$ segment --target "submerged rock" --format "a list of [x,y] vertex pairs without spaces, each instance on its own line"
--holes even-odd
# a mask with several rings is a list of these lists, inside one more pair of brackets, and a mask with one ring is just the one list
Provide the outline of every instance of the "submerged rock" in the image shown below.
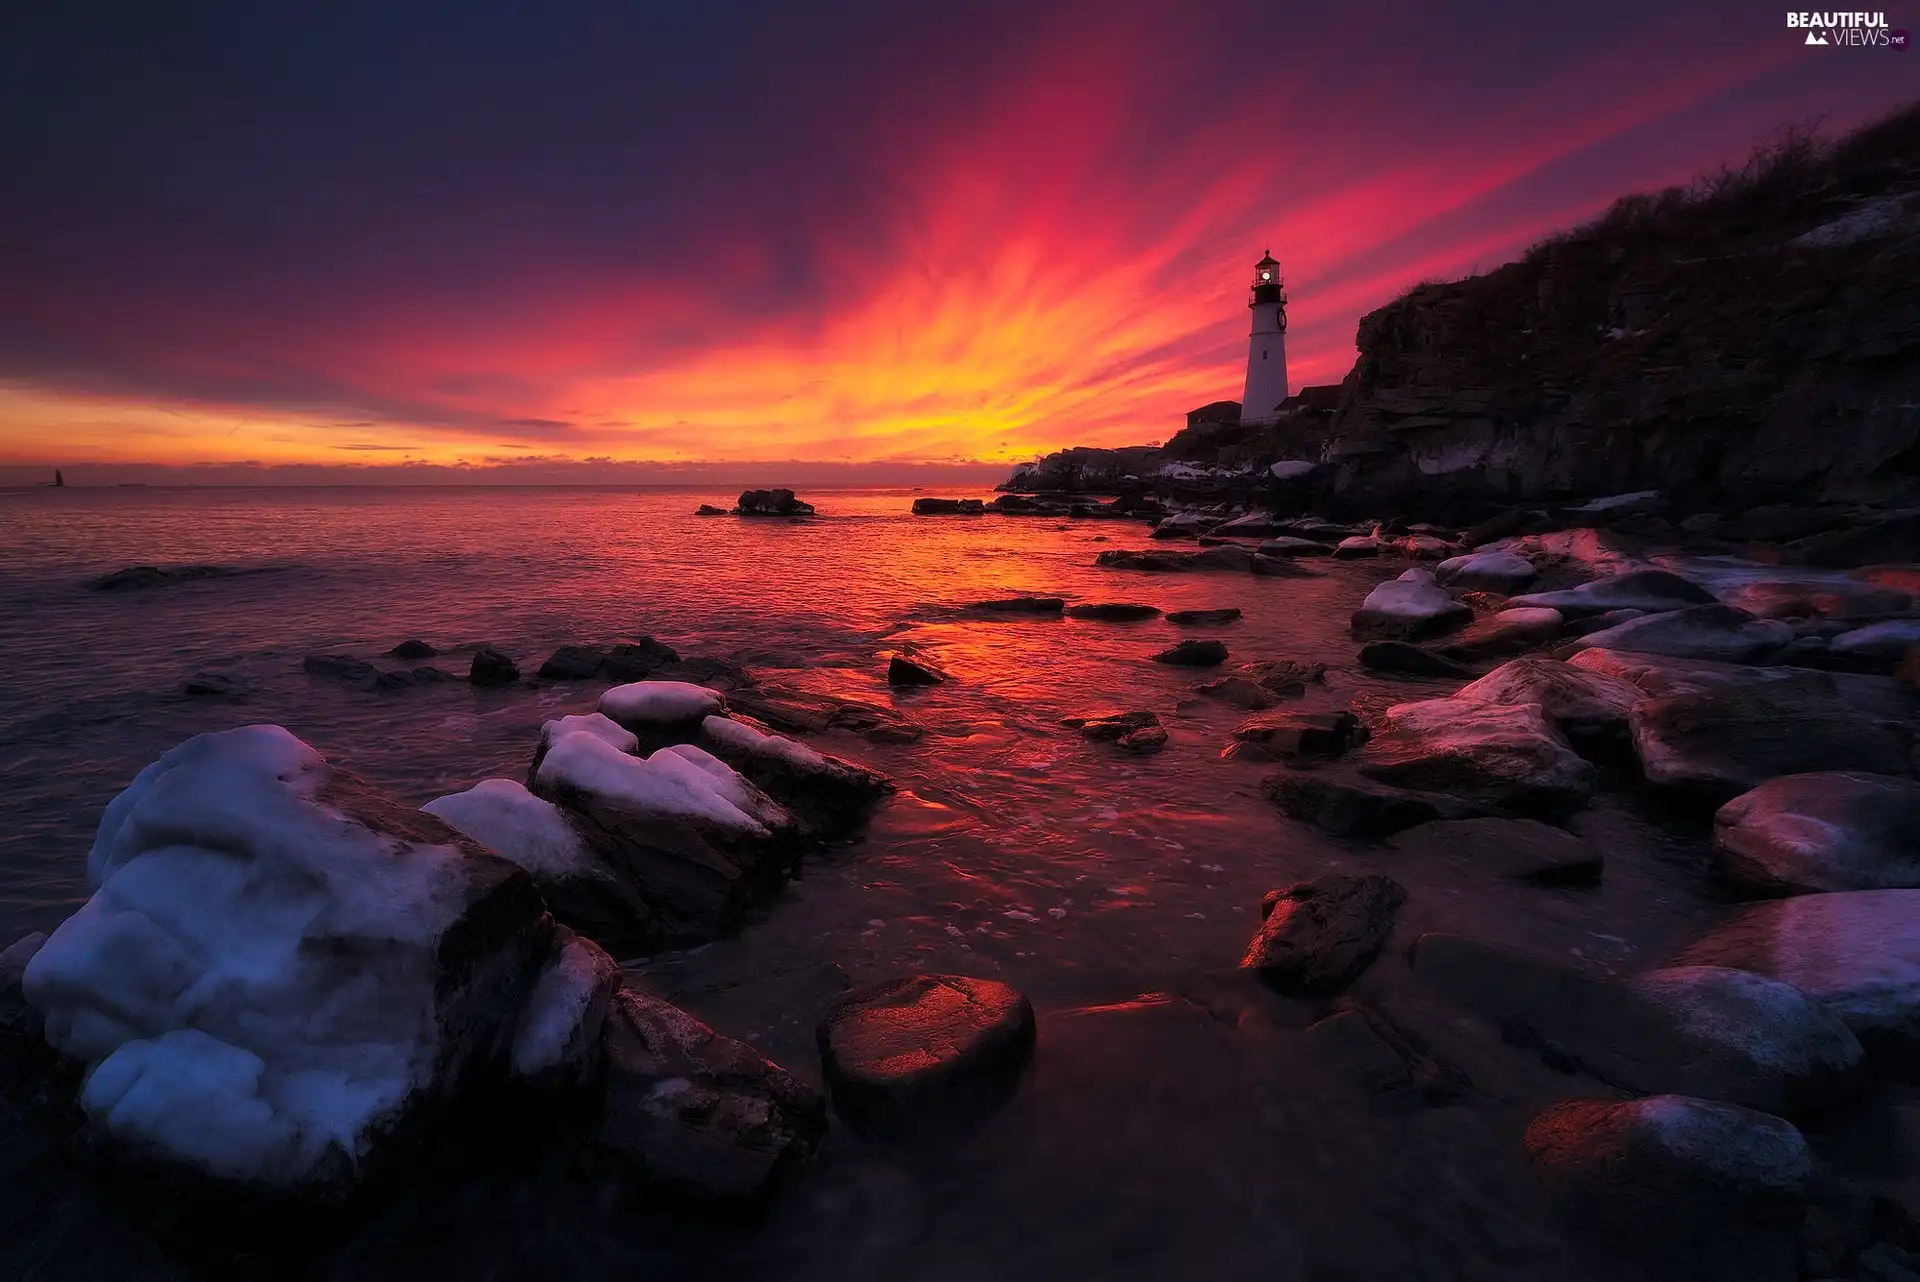
[[1155,713],[1142,710],[1126,712],[1108,712],[1065,718],[1062,724],[1080,731],[1084,737],[1096,741],[1111,742],[1130,751],[1153,752],[1164,746],[1169,736]]
[[1573,751],[1536,704],[1499,705],[1444,698],[1388,708],[1381,725],[1355,760],[1361,774],[1394,786],[1451,794],[1476,805],[1551,816],[1583,804],[1591,788],[1592,766]]
[[1871,1056],[1903,1071],[1920,1065],[1920,890],[1896,889],[1812,894],[1750,906],[1685,949],[1678,955],[1677,964],[1719,966],[1748,971],[1787,983],[1824,1003],[1856,1034]]
[[1630,740],[1628,722],[1630,710],[1644,697],[1639,688],[1626,681],[1549,658],[1534,656],[1512,660],[1454,693],[1453,699],[1489,705],[1536,705],[1577,750],[1588,756],[1607,755],[1625,749]]
[[1240,620],[1243,612],[1237,607],[1173,610],[1165,616],[1168,622],[1181,626],[1216,626]]
[[1086,603],[1067,606],[1066,615],[1074,618],[1108,622],[1127,622],[1147,619],[1159,616],[1162,611],[1157,607],[1143,604],[1127,603]]
[[1311,994],[1337,991],[1355,979],[1375,958],[1390,936],[1397,911],[1406,899],[1405,889],[1393,879],[1377,875],[1328,875],[1272,892],[1263,901],[1264,922],[1242,958],[1241,968],[1255,971],[1261,979],[1282,992]]
[[944,1129],[968,1120],[1010,1094],[1034,1049],[1036,1029],[1033,1007],[1021,993],[1002,982],[951,975],[914,975],[850,995],[818,1026],[817,1037],[824,1070],[836,1111],[856,1129],[889,1136],[929,1129]]
[[214,565],[192,565],[165,567],[143,565],[123,568],[91,580],[86,586],[95,591],[119,591],[138,590],[203,579],[233,577],[248,572],[239,568]]
[[1524,1140],[1528,1158],[1566,1218],[1619,1253],[1650,1263],[1664,1276],[1686,1277],[1704,1282],[1796,1282],[1799,1234],[1813,1162],[1799,1130],[1777,1118],[1754,1110],[1677,1095],[1660,1095],[1632,1101],[1573,1101],[1552,1106],[1530,1123]]
[[789,686],[771,685],[738,688],[729,692],[728,701],[732,711],[785,733],[816,734],[839,729],[878,743],[911,743],[924,735],[924,728],[887,707],[858,700],[802,690]]
[[1437,582],[1449,588],[1462,591],[1474,590],[1509,593],[1532,582],[1537,576],[1537,571],[1531,562],[1511,552],[1491,551],[1458,556],[1441,561],[1435,571]]
[[1279,705],[1282,695],[1254,680],[1241,676],[1229,676],[1195,684],[1190,689],[1203,697],[1249,711],[1262,711]]
[[1714,849],[1716,868],[1722,878],[1747,891],[1761,895],[1920,887],[1920,782],[1891,776],[1842,771],[1791,775],[1774,778],[1722,806],[1715,816]]
[[1387,843],[1396,853],[1419,860],[1452,859],[1493,876],[1554,886],[1598,884],[1604,871],[1604,856],[1600,849],[1570,832],[1534,820],[1491,817],[1422,823],[1392,836]]
[[246,702],[248,695],[248,689],[245,682],[234,674],[208,671],[198,671],[191,674],[182,682],[181,692],[192,697],[216,699],[232,702]]
[[1226,660],[1228,653],[1226,646],[1217,640],[1188,639],[1154,655],[1153,661],[1164,664],[1188,667],[1209,667],[1218,665]]
[[1456,601],[1439,586],[1430,572],[1414,569],[1373,589],[1351,619],[1352,630],[1359,635],[1415,640],[1453,630],[1472,619],[1472,609]]
[[1686,607],[1640,617],[1582,636],[1571,644],[1576,649],[1597,648],[1739,663],[1755,662],[1795,640],[1792,628],[1778,620],[1762,619],[1718,603]]
[[57,929],[26,966],[22,985],[54,1048],[89,1068],[79,1102],[96,1134],[135,1164],[158,1168],[142,1197],[222,1202],[269,1193],[337,1201],[368,1175],[414,1155],[418,1135],[479,1080],[498,1072],[519,1011],[553,942],[553,926],[529,877],[514,865],[341,771],[278,726],[259,725],[191,738],[151,763],[107,808],[86,865],[94,895]]
[[1303,1036],[1316,1055],[1360,1088],[1378,1093],[1414,1095],[1428,1105],[1443,1104],[1467,1094],[1471,1087],[1463,1073],[1445,1062],[1414,1033],[1393,1021],[1383,1012],[1345,997],[1335,1000],[1333,1013],[1309,1026]]
[[1784,982],[1742,970],[1708,965],[1671,967],[1616,980],[1501,945],[1453,935],[1427,934],[1416,940],[1408,960],[1417,979],[1499,1028],[1506,1041],[1550,1054],[1560,1066],[1576,1068],[1614,1087],[1637,1093],[1683,1093],[1776,1112],[1810,1112],[1831,1107],[1851,1096],[1862,1080],[1863,1048],[1844,1022],[1812,996]]
[[1901,722],[1861,712],[1843,698],[1830,674],[1806,673],[1638,701],[1628,715],[1633,744],[1648,782],[1723,802],[1778,775],[1845,770],[1906,776],[1910,768],[1911,730]]
[[469,681],[476,686],[496,686],[509,684],[518,680],[520,675],[519,669],[512,659],[492,646],[484,646],[474,654],[470,667]]
[[436,657],[441,653],[434,646],[417,639],[410,638],[392,647],[387,653],[390,657],[409,662]]
[[1468,818],[1486,814],[1488,808],[1460,797],[1387,785],[1348,769],[1283,770],[1262,781],[1269,800],[1287,817],[1314,824],[1335,835],[1377,839],[1434,820]]
[[1508,608],[1542,607],[1556,609],[1570,619],[1629,607],[1652,613],[1681,609],[1688,606],[1716,604],[1715,597],[1704,588],[1672,572],[1655,569],[1638,569],[1609,575],[1567,590],[1510,597]]
[[302,669],[306,674],[333,678],[370,686],[381,676],[380,670],[370,662],[348,654],[309,654],[303,657]]
[[653,1184],[681,1194],[725,1201],[759,1201],[775,1188],[782,1175],[811,1156],[826,1129],[825,1104],[819,1094],[745,1044],[719,1034],[684,1011],[628,987],[616,993],[606,1016],[604,1039],[607,1061],[605,1098],[593,1137],[598,1152]]
[[1466,678],[1474,675],[1472,669],[1423,647],[1407,642],[1391,640],[1375,640],[1362,645],[1359,655],[1361,666],[1371,671],[1403,675],[1434,678]]
[[1065,604],[1064,598],[1045,596],[1019,596],[1015,597],[974,602],[967,609],[988,614],[1039,617],[1060,617],[1064,612]]

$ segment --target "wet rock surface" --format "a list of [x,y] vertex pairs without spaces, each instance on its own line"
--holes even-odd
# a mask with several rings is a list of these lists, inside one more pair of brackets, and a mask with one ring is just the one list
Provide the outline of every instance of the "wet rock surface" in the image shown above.
[[1032,1004],[1020,992],[1001,982],[953,975],[914,975],[850,995],[821,1023],[816,1037],[836,1112],[849,1123],[872,1134],[895,1135],[961,1126],[1008,1095],[1034,1048],[1036,1024]]
[[1479,873],[1555,886],[1598,884],[1604,872],[1604,855],[1599,847],[1565,830],[1532,819],[1488,818],[1428,822],[1406,829],[1390,838],[1388,844],[1395,852],[1417,860],[1446,859]]
[[1768,781],[1722,806],[1715,816],[1714,853],[1718,875],[1740,890],[1757,895],[1920,887],[1920,784],[1912,780],[1857,772],[1826,772],[1782,776]]
[[1132,622],[1157,617],[1161,614],[1161,610],[1155,606],[1133,603],[1082,603],[1067,607],[1066,614],[1073,618],[1107,622]]
[[1229,654],[1225,644],[1216,640],[1186,639],[1154,655],[1153,660],[1158,663],[1186,667],[1214,667],[1225,662]]
[[1263,902],[1264,921],[1241,961],[1242,968],[1256,972],[1264,982],[1285,993],[1325,993],[1339,990],[1360,974],[1381,951],[1392,931],[1395,917],[1406,898],[1405,888],[1389,877],[1334,875],[1295,884],[1270,893]]
[[1236,607],[1213,608],[1170,611],[1166,616],[1167,621],[1178,626],[1216,626],[1238,621],[1242,616],[1241,610]]
[[1563,813],[1583,803],[1591,791],[1593,767],[1574,752],[1537,704],[1506,705],[1475,703],[1455,698],[1397,705],[1386,712],[1381,724],[1354,760],[1364,776],[1397,787],[1444,793],[1483,807],[1549,815]]
[[1430,678],[1465,678],[1475,675],[1472,668],[1425,647],[1402,641],[1381,640],[1369,642],[1362,646],[1358,656],[1362,666],[1372,671]]
[[1321,712],[1288,711],[1267,713],[1244,722],[1233,732],[1236,745],[1257,749],[1259,758],[1282,760],[1337,757],[1349,750],[1360,739],[1360,724],[1352,713],[1344,711]]

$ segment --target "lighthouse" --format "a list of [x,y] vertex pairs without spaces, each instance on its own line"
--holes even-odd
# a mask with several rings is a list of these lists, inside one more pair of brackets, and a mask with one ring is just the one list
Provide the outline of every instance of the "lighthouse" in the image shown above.
[[1289,391],[1285,351],[1286,297],[1279,265],[1268,250],[1254,268],[1250,295],[1251,328],[1247,372],[1241,404],[1241,423],[1271,422]]

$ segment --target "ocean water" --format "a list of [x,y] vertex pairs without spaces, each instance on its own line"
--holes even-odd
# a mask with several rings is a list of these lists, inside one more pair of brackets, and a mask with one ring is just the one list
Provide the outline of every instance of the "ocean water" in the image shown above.
[[[1251,991],[1234,975],[1266,890],[1330,870],[1391,869],[1412,891],[1402,930],[1455,929],[1625,967],[1677,937],[1699,913],[1659,858],[1624,867],[1594,892],[1544,891],[1401,864],[1283,820],[1261,796],[1262,766],[1219,758],[1242,712],[1192,695],[1202,674],[1149,661],[1183,635],[1220,636],[1236,663],[1292,657],[1334,665],[1297,707],[1367,707],[1446,692],[1421,682],[1388,683],[1358,670],[1345,620],[1369,588],[1403,564],[1317,562],[1313,579],[1123,572],[1094,567],[1101,549],[1152,546],[1138,522],[909,515],[913,491],[809,492],[821,515],[803,523],[692,515],[735,491],[478,489],[44,490],[0,494],[0,940],[56,925],[87,893],[84,858],[103,807],[145,763],[194,732],[270,720],[416,804],[492,775],[523,776],[541,720],[594,706],[600,684],[534,682],[483,691],[463,682],[370,692],[300,670],[309,651],[376,657],[406,637],[426,639],[460,675],[477,645],[501,647],[530,675],[557,644],[658,637],[686,655],[735,659],[767,678],[894,705],[929,731],[906,746],[830,734],[816,744],[890,772],[901,786],[860,840],[817,856],[733,938],[633,965],[639,981],[815,1080],[814,1023],[845,989],[918,969],[992,976],[1017,984],[1041,1011],[1041,1050],[1029,1087],[985,1133],[936,1157],[871,1152],[842,1139],[767,1225],[728,1248],[743,1277],[1579,1277],[1587,1267],[1538,1225],[1515,1144],[1525,1105],[1557,1089],[1530,1079],[1477,1102],[1407,1116],[1354,1098],[1305,1055],[1297,1031],[1317,1012]],[[648,1265],[678,1277],[612,1218],[489,1187],[408,1215],[440,1230],[395,1229],[338,1276],[379,1276],[377,1264],[432,1277],[481,1255],[546,1261],[561,1278]],[[1023,591],[1178,609],[1237,605],[1245,619],[1222,628],[968,617],[955,607]],[[1107,708],[1154,710],[1172,733],[1159,755],[1133,758],[1060,727],[1061,717]],[[247,573],[126,592],[89,591],[89,578],[133,564],[219,564]],[[881,655],[904,640],[922,647],[954,680],[928,691],[890,692]],[[1582,822],[1621,850],[1664,841],[1631,816],[1599,808]],[[241,704],[185,696],[182,679],[201,670],[231,673],[248,691]],[[1398,993],[1405,970],[1381,963],[1367,981]]]

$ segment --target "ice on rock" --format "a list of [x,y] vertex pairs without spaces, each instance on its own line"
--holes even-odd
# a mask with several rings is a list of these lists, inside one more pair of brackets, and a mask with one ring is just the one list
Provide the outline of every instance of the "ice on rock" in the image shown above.
[[535,1078],[571,1067],[583,1070],[600,1031],[608,1005],[619,982],[619,967],[605,951],[586,938],[564,931],[561,944],[535,984],[514,1037],[510,1053],[511,1068],[520,1077]]
[[593,713],[569,715],[546,721],[542,727],[542,748],[549,748],[560,738],[569,733],[584,732],[597,736],[619,751],[629,753],[637,751],[638,737],[598,711]]
[[769,836],[769,822],[778,823],[783,813],[730,768],[698,749],[682,746],[660,750],[644,760],[622,753],[594,734],[573,733],[555,742],[538,767],[536,781],[543,791],[584,794],[631,815],[666,814],[703,822],[755,838]]
[[684,682],[668,681],[640,681],[610,688],[601,697],[599,711],[624,727],[667,725],[698,720],[721,711],[724,702],[720,694],[706,687]]
[[[587,876],[593,871],[594,861],[584,842],[557,807],[533,794],[515,780],[485,779],[468,790],[438,798],[421,807],[468,837],[540,877]],[[634,736],[619,731],[630,743]]]
[[[415,1102],[455,1088],[459,1075],[494,1043],[552,929],[525,874],[473,846],[440,822],[405,808],[328,765],[318,753],[279,726],[257,725],[192,738],[152,762],[107,808],[87,862],[94,895],[53,933],[26,968],[22,984],[54,1047],[88,1066],[81,1106],[109,1135],[223,1177],[294,1187],[354,1168]],[[474,910],[488,915],[486,932],[454,930]]]
[[816,750],[785,737],[764,733],[742,722],[719,716],[709,716],[701,724],[701,734],[717,745],[733,749],[752,757],[775,758],[796,769],[803,771],[826,771],[830,768],[827,758]]

